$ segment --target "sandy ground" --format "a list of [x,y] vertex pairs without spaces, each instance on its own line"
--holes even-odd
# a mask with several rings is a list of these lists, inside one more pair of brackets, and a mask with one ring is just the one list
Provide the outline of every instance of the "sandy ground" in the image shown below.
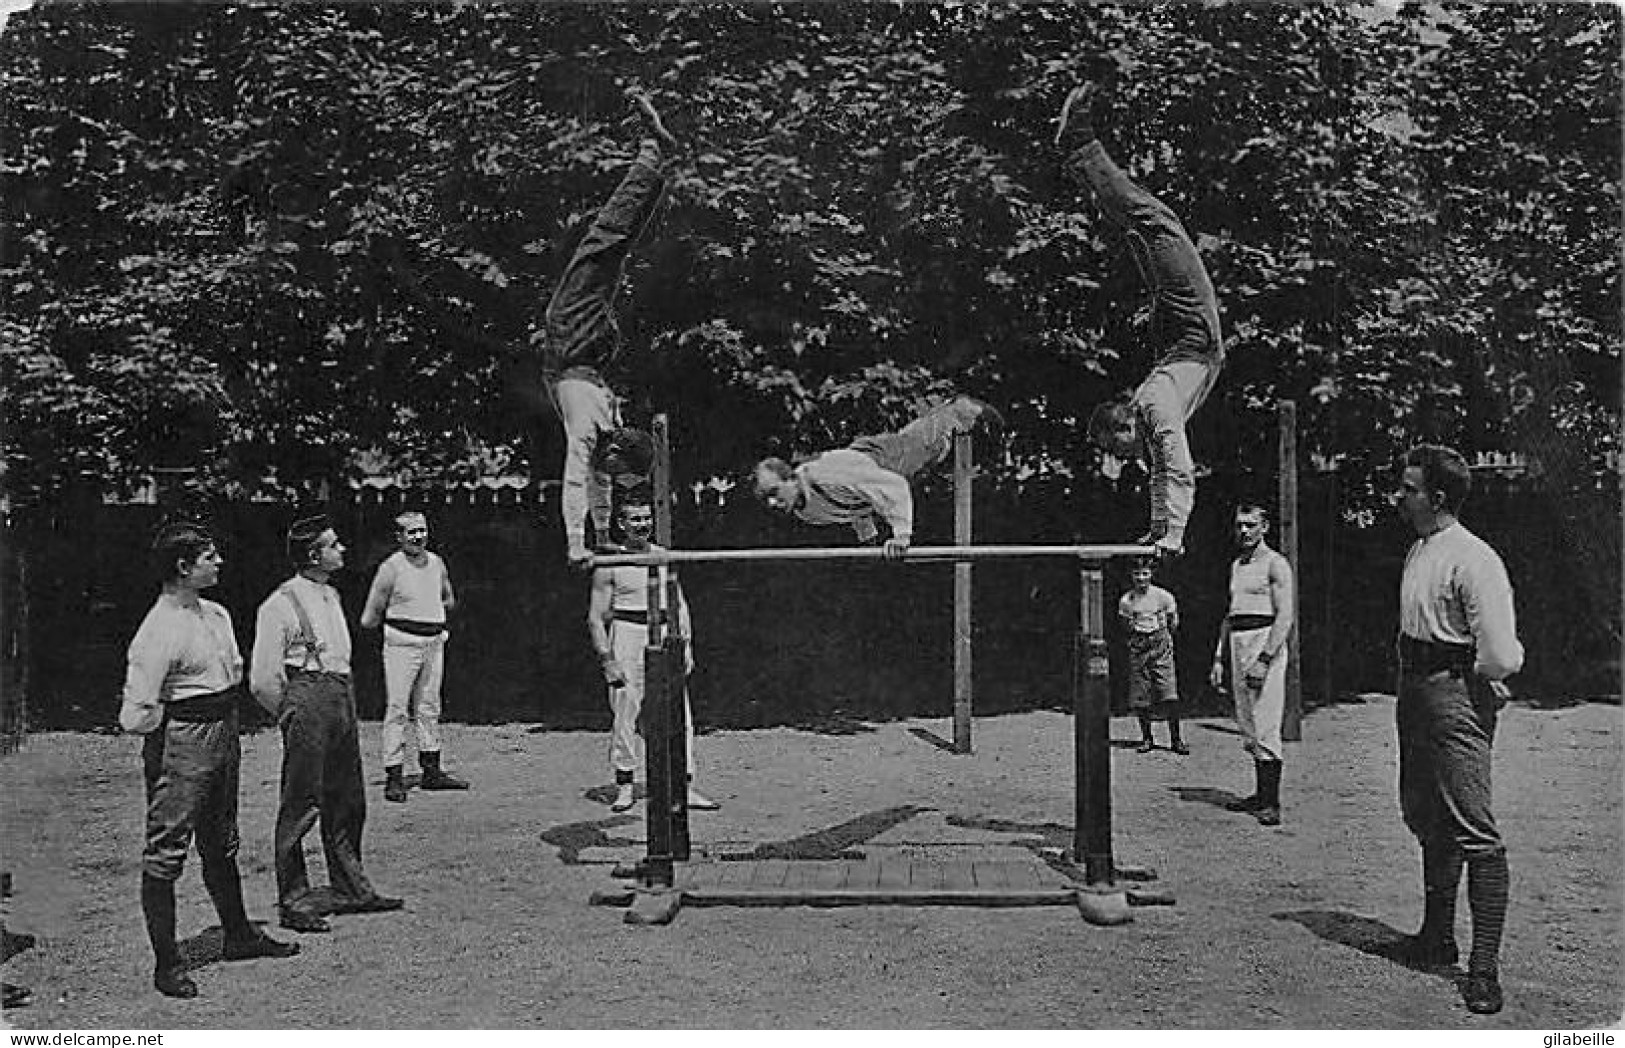
[[[1203,718],[1188,726],[1193,756],[1113,750],[1116,859],[1155,867],[1177,906],[1140,909],[1126,927],[1092,928],[1071,908],[688,909],[666,928],[625,926],[621,910],[587,905],[593,889],[610,885],[608,858],[636,852],[642,816],[609,813],[604,733],[449,726],[448,767],[476,783],[470,794],[413,792],[405,806],[381,802],[376,722],[362,726],[369,785],[368,868],[379,889],[408,898],[404,913],[336,918],[333,934],[299,937],[305,952],[293,960],[217,963],[219,931],[192,858],[180,887],[180,924],[203,996],[176,1002],[154,993],[137,898],[142,811],[137,739],[93,734],[41,734],[0,765],[0,845],[17,882],[10,926],[39,940],[5,964],[5,980],[32,986],[37,1002],[5,1017],[22,1028],[1393,1028],[1573,1028],[1616,1024],[1622,1015],[1622,929],[1621,707],[1509,708],[1497,738],[1497,811],[1510,845],[1514,893],[1503,958],[1508,1008],[1491,1019],[1467,1014],[1448,974],[1410,971],[1383,953],[1419,916],[1419,859],[1396,811],[1392,699],[1315,710],[1287,756],[1284,827],[1269,830],[1221,805],[1251,787],[1251,774],[1229,721]],[[708,850],[803,840],[848,846],[996,841],[1036,849],[1070,844],[1073,806],[1071,718],[1039,712],[978,720],[974,756],[950,756],[929,740],[951,732],[942,720],[853,725],[844,735],[780,729],[708,733],[699,740],[702,785],[724,808],[692,819],[696,843]],[[251,914],[268,920],[275,912],[270,850],[280,746],[274,733],[244,737],[242,860]],[[1114,740],[1135,739],[1133,721],[1115,720]]]

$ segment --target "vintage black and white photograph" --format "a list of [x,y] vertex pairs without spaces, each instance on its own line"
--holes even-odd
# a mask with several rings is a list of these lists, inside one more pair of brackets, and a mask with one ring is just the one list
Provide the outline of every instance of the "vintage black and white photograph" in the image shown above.
[[1406,0],[1132,3],[910,2],[151,2],[0,0],[0,902],[5,1026],[21,1031],[857,1030],[1569,1032],[1616,1027],[1625,1015],[1625,770],[1621,697],[1622,10],[1612,4]]

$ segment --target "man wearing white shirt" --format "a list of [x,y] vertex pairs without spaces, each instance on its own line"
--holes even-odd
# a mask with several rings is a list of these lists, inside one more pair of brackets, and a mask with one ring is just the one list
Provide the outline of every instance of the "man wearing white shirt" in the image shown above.
[[1516,633],[1513,591],[1501,558],[1490,546],[1460,524],[1456,516],[1470,489],[1470,472],[1463,458],[1451,449],[1424,444],[1404,457],[1395,498],[1396,509],[1419,537],[1406,557],[1400,590],[1398,650],[1401,674],[1397,712],[1400,801],[1404,819],[1422,847],[1425,911],[1421,930],[1400,945],[1400,959],[1423,966],[1453,966],[1459,957],[1454,935],[1456,902],[1462,868],[1466,865],[1473,943],[1462,988],[1465,1005],[1476,1014],[1493,1014],[1503,1007],[1498,958],[1510,891],[1506,850],[1491,809],[1492,748],[1497,716],[1509,692],[1501,681],[1521,669],[1525,653]]
[[223,956],[227,960],[292,956],[300,947],[272,940],[251,923],[246,913],[236,857],[239,843],[237,812],[240,757],[238,715],[243,665],[228,611],[200,594],[218,583],[222,560],[208,531],[185,523],[165,525],[154,539],[152,557],[163,578],[162,591],[130,642],[119,724],[127,731],[143,735],[142,757],[147,803],[141,894],[144,917],[155,958],[154,985],[164,996],[196,998],[197,986],[187,974],[177,946],[175,885],[194,837],[202,864],[203,878],[224,930]]
[[771,509],[814,525],[850,524],[862,542],[870,542],[879,534],[878,522],[887,523],[890,533],[883,545],[887,559],[902,559],[912,540],[913,508],[910,481],[918,473],[946,459],[957,433],[983,432],[994,439],[1004,424],[998,412],[985,402],[963,395],[933,408],[897,432],[860,437],[846,448],[828,451],[795,467],[777,456],[761,460],[754,471],[755,496]]
[[1158,350],[1154,365],[1138,388],[1096,408],[1088,423],[1088,437],[1102,452],[1108,475],[1115,477],[1120,461],[1139,460],[1150,465],[1150,530],[1138,542],[1154,545],[1160,556],[1176,556],[1183,552],[1183,537],[1196,494],[1195,465],[1186,433],[1188,422],[1211,392],[1223,368],[1224,355],[1217,295],[1199,253],[1174,211],[1119,169],[1094,132],[1098,94],[1095,84],[1084,84],[1070,92],[1058,119],[1054,142],[1071,150],[1069,168],[1092,188],[1104,218],[1122,233],[1152,298],[1151,334]]
[[361,844],[366,808],[351,671],[351,637],[337,591],[328,582],[333,573],[343,568],[345,548],[324,516],[297,521],[287,534],[288,556],[298,572],[274,591],[258,609],[250,679],[255,698],[277,718],[284,740],[281,797],[275,832],[275,855],[281,925],[301,933],[330,931],[310,889],[302,840],[319,820],[326,864],[335,897],[328,913],[378,912],[402,908],[402,900],[378,895],[362,869]]
[[576,246],[546,308],[542,360],[543,378],[563,426],[565,439],[561,498],[568,563],[579,568],[589,568],[594,557],[585,540],[589,518],[598,544],[609,541],[612,477],[647,477],[654,456],[649,434],[623,425],[619,398],[613,384],[624,347],[614,309],[629,253],[651,222],[667,183],[662,149],[677,145],[647,95],[634,90],[629,96],[641,113],[650,132],[618,185],[600,208]]
[[376,572],[360,622],[362,628],[383,630],[382,656],[386,691],[386,707],[382,735],[386,801],[405,802],[408,795],[404,776],[405,730],[409,714],[415,728],[421,770],[421,790],[466,790],[469,784],[446,773],[442,767],[442,743],[439,728],[445,649],[449,635],[447,617],[457,602],[444,559],[427,549],[429,526],[422,512],[404,512],[395,517],[398,550],[382,562]]

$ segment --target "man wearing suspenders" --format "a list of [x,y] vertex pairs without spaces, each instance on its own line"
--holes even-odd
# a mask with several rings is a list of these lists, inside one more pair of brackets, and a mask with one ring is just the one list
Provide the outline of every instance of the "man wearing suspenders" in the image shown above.
[[402,899],[378,895],[362,869],[361,844],[366,809],[355,705],[350,673],[351,639],[339,596],[327,580],[344,565],[345,548],[324,516],[297,521],[287,533],[287,551],[297,573],[274,591],[258,609],[250,679],[255,698],[278,719],[285,745],[274,845],[281,925],[298,932],[325,932],[331,929],[310,887],[303,851],[303,838],[319,820],[327,869],[335,898],[327,913],[378,912],[402,908]]

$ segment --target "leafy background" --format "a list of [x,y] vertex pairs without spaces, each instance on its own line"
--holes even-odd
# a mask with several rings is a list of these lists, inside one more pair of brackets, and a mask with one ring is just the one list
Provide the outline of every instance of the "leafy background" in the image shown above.
[[[1605,664],[1583,687],[1618,688],[1621,17],[1613,7],[1573,4],[499,4],[40,4],[10,17],[1,35],[0,406],[5,498],[30,510],[37,685],[83,696],[86,666],[108,678],[151,590],[127,568],[145,525],[96,507],[157,477],[183,477],[236,539],[231,587],[240,620],[282,568],[260,496],[287,506],[374,474],[413,490],[494,475],[555,479],[560,438],[537,384],[535,328],[576,235],[631,156],[640,130],[623,90],[648,89],[683,142],[663,214],[633,257],[622,301],[636,408],[672,414],[679,487],[706,485],[677,522],[685,541],[741,546],[807,540],[742,513],[728,488],[762,453],[811,453],[903,421],[928,398],[961,389],[999,404],[1011,426],[1005,458],[981,464],[977,534],[990,540],[1120,539],[1137,531],[1145,494],[1096,480],[1079,424],[1096,402],[1140,380],[1151,358],[1144,291],[1129,259],[1049,143],[1055,110],[1080,78],[1103,80],[1112,103],[1101,133],[1118,161],[1182,215],[1216,279],[1230,356],[1221,383],[1192,426],[1204,478],[1186,561],[1167,582],[1188,602],[1181,675],[1199,689],[1222,600],[1228,499],[1274,492],[1276,402],[1295,401],[1302,458],[1306,674],[1338,690],[1383,686],[1402,534],[1380,503],[1394,451],[1423,438],[1519,459],[1518,497],[1483,502],[1472,524],[1508,553],[1537,675]],[[816,706],[908,710],[943,666],[941,581],[758,572],[694,594],[716,694],[750,724]],[[578,624],[580,597],[528,508],[441,516],[439,539],[470,593],[493,609],[468,662],[488,715],[560,701],[603,715]],[[978,574],[979,621],[1006,631],[981,647],[1000,680],[1039,697],[1064,693],[1071,582],[1014,571],[996,587]],[[356,586],[387,544],[387,510],[358,504],[342,522],[359,549]],[[947,534],[945,490],[926,485],[921,534]],[[545,639],[505,641],[517,613]]]

